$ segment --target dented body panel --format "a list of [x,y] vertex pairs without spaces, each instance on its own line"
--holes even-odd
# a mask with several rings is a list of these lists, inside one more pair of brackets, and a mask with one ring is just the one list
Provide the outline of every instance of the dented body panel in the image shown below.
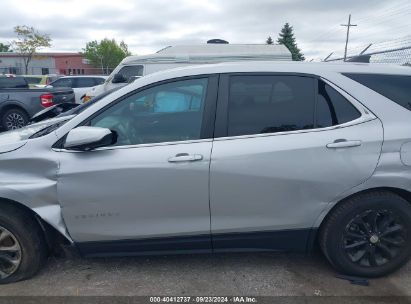
[[[61,119],[56,119],[43,123],[36,124],[28,128],[20,130],[12,131],[2,134],[0,138],[0,150],[15,145],[11,153],[0,153],[0,198],[16,202],[26,206],[33,210],[38,216],[52,226],[70,241],[72,241],[68,233],[62,217],[60,204],[57,195],[57,174],[59,166],[59,161],[54,152],[50,148],[50,140],[57,140],[55,134],[50,134],[51,136],[47,138],[28,139],[28,137],[44,127],[53,123],[61,121]],[[16,143],[12,143],[12,139],[18,139]],[[30,141],[29,145],[26,144]]]

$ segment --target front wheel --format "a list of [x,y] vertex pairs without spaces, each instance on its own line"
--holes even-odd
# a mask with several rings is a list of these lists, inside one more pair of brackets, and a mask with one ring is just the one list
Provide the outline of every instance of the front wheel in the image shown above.
[[409,260],[411,255],[411,206],[409,202],[394,193],[381,191],[366,193],[350,198],[336,207],[326,219],[320,230],[319,241],[323,252],[334,267],[342,273],[358,276],[369,277],[379,277],[395,271]]
[[29,212],[13,206],[4,206],[0,201],[0,284],[14,282],[29,278],[37,272],[46,260],[47,254],[47,245],[45,241],[44,234],[35,218]]

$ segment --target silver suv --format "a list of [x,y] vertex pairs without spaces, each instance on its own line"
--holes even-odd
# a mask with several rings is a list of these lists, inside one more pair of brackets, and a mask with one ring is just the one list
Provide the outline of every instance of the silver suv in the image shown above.
[[172,70],[146,76],[96,102],[83,105],[65,115],[0,135],[0,282],[5,283],[30,277],[39,269],[57,240],[62,239],[76,247],[83,256],[137,255],[156,253],[248,251],[310,251],[317,242],[330,262],[338,271],[354,275],[372,277],[388,274],[407,262],[411,251],[411,69],[363,64],[315,64],[260,62],[247,62],[201,66]]

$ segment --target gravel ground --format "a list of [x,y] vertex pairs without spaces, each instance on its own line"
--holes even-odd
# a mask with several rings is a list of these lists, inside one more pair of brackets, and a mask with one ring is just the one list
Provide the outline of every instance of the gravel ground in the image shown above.
[[311,256],[288,254],[258,253],[231,253],[229,254],[201,255],[185,255],[142,257],[87,259],[77,257],[67,258],[50,258],[45,268],[31,280],[0,286],[0,296],[28,295],[33,296],[70,296],[74,295],[91,296],[114,295],[114,296],[159,295],[181,296],[186,295],[279,296],[411,296],[411,262],[395,273],[384,278],[370,280],[370,286],[353,285],[347,281],[336,278],[336,273],[319,253]]

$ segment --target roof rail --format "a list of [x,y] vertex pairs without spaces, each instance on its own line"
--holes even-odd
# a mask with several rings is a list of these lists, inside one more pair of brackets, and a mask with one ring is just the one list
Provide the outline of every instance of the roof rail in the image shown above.
[[346,62],[350,62],[365,63],[370,63],[370,61],[371,55],[357,55],[359,56],[355,56],[346,60]]

